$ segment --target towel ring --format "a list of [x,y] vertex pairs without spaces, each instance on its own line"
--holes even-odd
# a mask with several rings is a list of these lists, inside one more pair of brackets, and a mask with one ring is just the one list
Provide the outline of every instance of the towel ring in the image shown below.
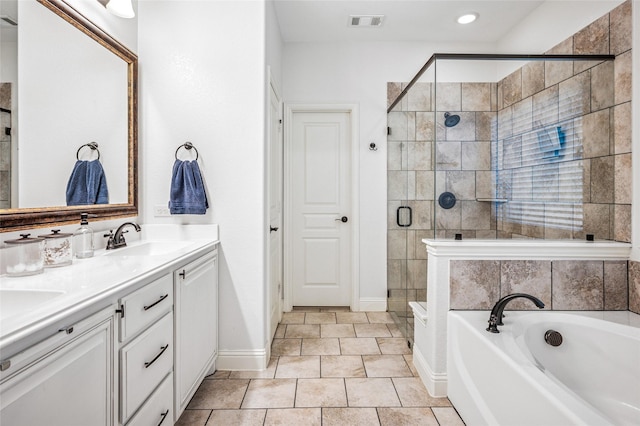
[[198,160],[199,155],[197,150],[194,145],[190,142],[185,142],[185,143],[181,145],[176,149],[175,156],[176,160],[178,160],[178,152],[183,146],[186,150],[190,150],[192,149],[195,151],[196,155],[195,161],[196,160]]
[[96,151],[98,156],[98,161],[100,158],[100,152],[98,148],[98,143],[96,142],[91,142],[80,146],[77,151],[76,156],[77,160],[79,160],[79,154],[82,148],[86,146],[87,147],[89,147],[92,151]]

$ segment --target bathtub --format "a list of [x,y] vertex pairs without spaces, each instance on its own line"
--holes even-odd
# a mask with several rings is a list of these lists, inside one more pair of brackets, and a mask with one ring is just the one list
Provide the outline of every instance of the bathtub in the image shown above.
[[[640,425],[640,315],[627,312],[507,311],[499,335],[486,332],[489,311],[449,311],[448,316],[448,337],[447,362],[448,396],[467,425],[541,426],[594,425]],[[562,344],[556,347],[546,344],[544,337],[547,330],[559,331],[563,338]]]

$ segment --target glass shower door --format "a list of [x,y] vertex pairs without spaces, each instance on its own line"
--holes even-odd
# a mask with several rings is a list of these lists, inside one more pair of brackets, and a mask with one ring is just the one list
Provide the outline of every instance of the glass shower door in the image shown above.
[[[427,264],[426,248],[421,241],[426,238],[433,238],[434,162],[434,117],[433,72],[427,72],[411,85],[403,99],[388,115],[388,309],[405,337],[413,342],[413,315],[409,303],[415,301],[426,302]],[[389,92],[390,96],[395,88],[397,92],[406,88],[407,84],[391,83]]]

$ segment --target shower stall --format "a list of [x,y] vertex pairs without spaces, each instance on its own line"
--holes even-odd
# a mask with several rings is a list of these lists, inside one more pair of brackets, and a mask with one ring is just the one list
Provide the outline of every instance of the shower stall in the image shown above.
[[388,309],[407,338],[412,342],[413,316],[408,304],[412,301],[426,302],[427,254],[422,239],[508,239],[512,238],[630,240],[631,176],[630,148],[623,147],[620,119],[630,111],[630,99],[618,98],[614,55],[522,55],[434,54],[411,81],[388,83],[388,197],[387,256]]

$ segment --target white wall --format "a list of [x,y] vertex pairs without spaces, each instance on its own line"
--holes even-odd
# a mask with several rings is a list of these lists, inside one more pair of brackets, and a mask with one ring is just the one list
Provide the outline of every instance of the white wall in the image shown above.
[[[267,232],[264,223],[264,186],[265,44],[265,4],[259,1],[146,1],[139,3],[140,111],[140,181],[143,223],[218,223],[220,231],[220,349],[219,368],[244,368],[226,364],[233,356],[263,362],[265,346],[265,261],[264,250]],[[205,216],[153,217],[153,205],[167,206],[175,149],[186,141],[192,141],[199,153],[199,162],[207,185],[210,207]],[[257,369],[267,365],[248,365]]]
[[266,3],[266,64],[270,68],[272,77],[281,91],[282,86],[282,70],[283,42],[280,33],[280,29],[273,3],[273,0],[268,0]]
[[[360,299],[386,300],[387,282],[386,258],[387,198],[387,183],[386,179],[387,161],[386,131],[387,121],[387,82],[410,80],[434,52],[490,52],[490,46],[480,45],[436,45],[421,43],[285,43],[283,60],[284,100],[288,103],[330,103],[343,104],[354,103],[360,105],[360,140],[355,142],[359,145],[360,157],[360,216],[358,220],[360,227]],[[375,142],[379,150],[371,152],[368,148],[371,142]]]

